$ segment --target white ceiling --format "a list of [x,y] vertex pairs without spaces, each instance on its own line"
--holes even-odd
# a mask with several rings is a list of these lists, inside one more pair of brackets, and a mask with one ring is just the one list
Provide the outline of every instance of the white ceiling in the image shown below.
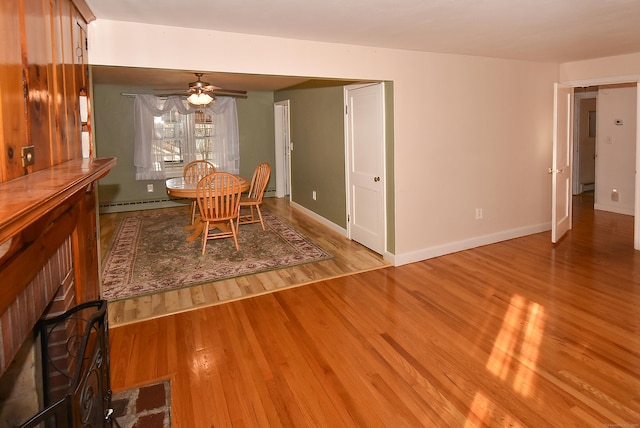
[[475,55],[491,57],[548,62],[563,62],[640,52],[640,0],[321,0],[112,0],[86,0],[98,20],[106,19],[254,34],[309,40],[422,51]]

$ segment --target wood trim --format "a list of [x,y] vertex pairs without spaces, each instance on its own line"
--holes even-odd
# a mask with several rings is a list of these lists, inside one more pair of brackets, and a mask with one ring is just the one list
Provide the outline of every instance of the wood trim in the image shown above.
[[55,253],[65,240],[69,238],[77,224],[80,215],[78,206],[74,204],[71,208],[66,205],[62,208],[67,210],[61,215],[49,220],[35,231],[39,236],[22,251],[12,258],[10,263],[0,266],[0,274],[3,279],[2,293],[0,293],[0,314],[4,313],[22,291],[39,273],[39,269],[33,268],[44,266],[49,258]]
[[89,23],[97,19],[96,17],[85,0],[72,0],[72,2],[78,11],[87,23]]
[[79,159],[68,161],[50,168],[0,184],[0,246],[8,240],[51,211],[77,192],[86,188],[95,181],[105,176],[116,163],[116,158],[98,158],[94,159]]

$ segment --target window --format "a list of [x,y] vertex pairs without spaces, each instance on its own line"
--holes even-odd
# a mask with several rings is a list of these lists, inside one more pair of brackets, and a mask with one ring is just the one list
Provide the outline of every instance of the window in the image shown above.
[[135,97],[135,146],[134,163],[136,167],[136,180],[158,180],[182,175],[184,166],[190,161],[203,159],[211,161],[218,170],[237,174],[239,169],[239,147],[237,117],[235,99],[228,97],[217,97],[214,105],[196,108],[189,105],[181,97],[170,97],[165,100],[151,95],[142,94]]
[[[215,129],[210,115],[203,112],[197,111],[195,114],[195,147],[197,155],[197,159],[202,160],[202,159],[211,160],[213,158],[212,154],[214,147],[213,138]],[[217,169],[221,166],[215,165]]]
[[[193,115],[195,120],[191,121],[189,115],[182,115],[174,108],[160,116],[153,117],[154,125],[154,146],[161,148],[163,164],[167,177],[180,176],[185,165],[192,160],[209,160],[219,169],[221,165],[216,165],[213,159],[214,142],[213,144],[214,126],[211,115],[201,111],[196,111]],[[190,134],[194,135],[192,139],[186,137]],[[190,133],[189,127],[194,127]]]

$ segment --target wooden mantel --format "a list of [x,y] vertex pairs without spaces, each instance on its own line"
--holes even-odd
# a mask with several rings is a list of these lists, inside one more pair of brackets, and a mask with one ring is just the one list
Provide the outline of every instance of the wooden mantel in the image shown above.
[[0,297],[0,316],[4,313],[36,275],[40,266],[55,250],[72,229],[81,229],[75,235],[74,257],[76,261],[76,288],[78,304],[89,297],[94,298],[99,294],[96,256],[97,252],[95,182],[106,175],[116,164],[116,158],[96,158],[71,160],[41,171],[5,182],[0,184],[0,274],[4,277]]
[[50,168],[0,184],[0,246],[7,240],[59,205],[67,198],[105,176],[116,163],[116,158],[96,158],[71,160]]

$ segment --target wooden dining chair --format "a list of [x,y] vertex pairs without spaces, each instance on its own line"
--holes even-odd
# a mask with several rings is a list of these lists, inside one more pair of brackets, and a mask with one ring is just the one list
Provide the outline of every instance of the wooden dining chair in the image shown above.
[[241,191],[240,179],[232,174],[223,172],[208,174],[198,182],[196,189],[196,198],[203,226],[202,241],[202,255],[206,253],[206,245],[208,240],[233,237],[236,249],[239,250],[236,222],[238,216]]
[[[258,165],[254,173],[249,191],[247,195],[240,198],[240,206],[238,218],[238,226],[241,224],[247,224],[260,222],[263,230],[265,230],[265,226],[260,208],[265,190],[270,177],[271,168],[269,164],[265,162]],[[249,213],[243,215],[240,211],[248,206],[249,210]],[[257,218],[255,215],[257,211]]]
[[[196,183],[201,179],[207,175],[217,172],[215,166],[210,162],[206,160],[197,160],[190,162],[184,167],[183,176],[185,182]],[[194,224],[197,210],[197,203],[194,199],[191,204],[191,224]]]

